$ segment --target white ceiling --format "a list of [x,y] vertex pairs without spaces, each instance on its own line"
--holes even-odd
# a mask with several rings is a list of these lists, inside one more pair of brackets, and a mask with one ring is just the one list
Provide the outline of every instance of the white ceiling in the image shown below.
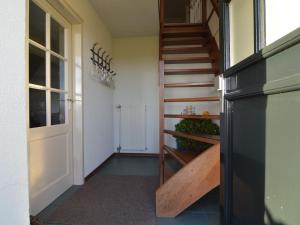
[[90,1],[97,11],[105,24],[111,32],[114,38],[115,37],[144,36],[157,35],[159,31],[158,0],[90,0]]

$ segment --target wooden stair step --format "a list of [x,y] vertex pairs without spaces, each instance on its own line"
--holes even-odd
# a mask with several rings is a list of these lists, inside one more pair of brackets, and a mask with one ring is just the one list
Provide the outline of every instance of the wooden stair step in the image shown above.
[[164,99],[164,102],[207,102],[216,101],[220,101],[220,98],[217,96],[208,96],[210,97],[205,97],[189,98],[172,98]]
[[203,26],[182,27],[179,26],[176,26],[172,27],[167,27],[163,28],[162,32],[162,36],[165,37],[187,37],[200,36],[204,36],[204,37],[208,36],[209,32],[208,28]]
[[196,135],[180,132],[168,130],[164,130],[164,133],[177,137],[186,138],[192,140],[206,143],[211,144],[218,144],[220,141],[220,137],[215,135]]
[[165,58],[164,62],[166,63],[164,64],[182,64],[199,63],[210,63],[214,61],[214,59],[210,57],[179,57],[181,58],[177,58],[171,59]]
[[215,74],[214,70],[210,68],[207,68],[203,69],[165,69],[164,74],[167,75],[181,75],[196,74],[200,74],[198,75],[203,74],[201,75],[205,74],[207,75],[211,74]]
[[195,87],[214,87],[214,83],[168,83],[164,84],[164,87],[167,88],[180,88]]
[[162,40],[163,46],[183,45],[206,45],[209,41],[209,39],[205,37],[188,37],[186,38],[166,38]]
[[165,114],[164,117],[167,118],[173,118],[190,119],[207,119],[216,120],[220,120],[220,115],[189,115],[173,114]]
[[180,151],[178,150],[165,145],[164,148],[165,151],[167,152],[182,165],[184,166],[194,159],[200,153],[197,151]]
[[209,53],[210,51],[210,47],[171,47],[169,48],[163,48],[162,51],[163,54],[186,54],[203,53]]
[[200,27],[204,25],[201,23],[166,23],[165,22],[164,27],[196,27],[194,26],[199,27],[200,25]]

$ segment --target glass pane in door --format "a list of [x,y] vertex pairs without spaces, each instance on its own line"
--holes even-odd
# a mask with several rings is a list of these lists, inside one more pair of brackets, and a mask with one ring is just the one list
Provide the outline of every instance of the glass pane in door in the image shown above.
[[59,57],[51,56],[51,87],[57,89],[65,89],[65,74],[64,68],[65,70],[64,63],[65,63],[64,60],[57,58]]
[[45,12],[34,3],[32,2],[34,1],[30,1],[29,12],[29,38],[34,41],[44,46],[46,45],[46,16]]
[[51,50],[63,56],[64,56],[64,27],[63,27],[57,22],[53,19],[51,19]]
[[51,95],[51,125],[64,124],[65,122],[65,95],[64,93],[60,93],[52,92]]
[[38,48],[31,45],[30,44],[29,51],[29,81],[32,85],[33,84],[45,86],[46,84],[46,70],[45,64],[46,66],[45,59],[46,59],[44,51]]
[[39,127],[46,126],[46,91],[42,90],[33,89],[29,89],[29,95],[30,115],[30,128],[34,128]]

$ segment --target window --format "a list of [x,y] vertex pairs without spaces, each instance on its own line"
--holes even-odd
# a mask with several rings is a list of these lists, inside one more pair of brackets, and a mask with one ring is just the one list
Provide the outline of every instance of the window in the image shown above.
[[291,0],[284,0],[286,1],[278,0],[265,0],[266,4],[266,44],[268,45],[279,39],[284,36],[296,29],[300,27],[300,12],[299,14],[300,3],[299,1]]
[[44,127],[53,125],[66,124],[66,99],[68,95],[67,82],[68,77],[67,74],[66,40],[66,28],[51,15],[40,7],[32,0],[31,0],[29,10],[29,102],[30,128]]
[[229,5],[230,23],[230,48],[231,66],[232,66],[238,63],[254,53],[254,19],[253,0],[231,0]]

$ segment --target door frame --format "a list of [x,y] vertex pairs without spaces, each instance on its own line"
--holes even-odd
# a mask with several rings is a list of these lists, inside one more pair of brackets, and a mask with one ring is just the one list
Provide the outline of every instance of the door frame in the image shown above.
[[[265,0],[253,0],[254,28],[254,52],[255,53],[233,66],[231,66],[230,43],[230,19],[229,4],[232,0],[221,0],[219,4],[220,10],[219,25],[220,23],[220,50],[221,54],[220,67],[224,80],[229,77],[234,75],[234,73],[247,67],[262,59],[260,52],[266,45],[266,35],[265,28],[266,30],[265,17]],[[232,190],[232,160],[231,162],[232,154],[232,149],[233,145],[232,140],[232,102],[227,98],[226,94],[227,86],[230,85],[228,81],[224,83],[223,106],[224,111],[221,116],[222,120],[221,123],[223,127],[221,134],[221,172],[222,176],[221,191],[222,200],[221,205],[221,219],[223,225],[231,225],[232,203],[232,199],[233,195]]]
[[221,55],[220,66],[224,79],[224,95],[223,104],[224,112],[222,115],[221,123],[223,127],[221,131],[221,173],[222,177],[221,188],[221,224],[227,225],[231,225],[231,220],[233,209],[233,201],[232,184],[233,178],[232,174],[233,170],[232,168],[233,130],[232,126],[233,122],[232,116],[233,110],[233,100],[246,98],[251,96],[268,95],[284,92],[288,92],[294,90],[299,87],[286,87],[282,89],[278,88],[276,89],[268,90],[268,83],[266,83],[266,90],[255,90],[255,86],[250,89],[239,89],[239,91],[243,93],[238,93],[233,91],[237,86],[237,79],[243,79],[238,75],[245,74],[246,69],[253,67],[257,64],[268,60],[272,57],[285,50],[300,43],[300,28],[290,33],[266,47],[266,35],[265,12],[265,0],[253,0],[254,26],[254,53],[240,62],[233,66],[230,65],[230,32],[229,9],[229,4],[232,0],[221,0],[219,5],[220,9],[220,45]]
[[[69,4],[64,0],[46,0],[47,4],[54,8],[67,22],[71,24],[70,35],[70,43],[71,53],[68,71],[72,75],[71,92],[70,99],[72,103],[72,134],[71,132],[72,140],[72,152],[73,180],[73,185],[84,185],[84,165],[83,130],[83,48],[82,38],[83,36],[83,20]],[[29,88],[29,39],[29,6],[30,0],[26,0],[26,26],[25,35],[26,47],[25,51],[26,69],[26,89]],[[27,134],[30,134],[29,107],[29,94],[26,95],[26,114]],[[27,135],[28,163],[28,175],[29,173],[29,151],[30,137]]]

